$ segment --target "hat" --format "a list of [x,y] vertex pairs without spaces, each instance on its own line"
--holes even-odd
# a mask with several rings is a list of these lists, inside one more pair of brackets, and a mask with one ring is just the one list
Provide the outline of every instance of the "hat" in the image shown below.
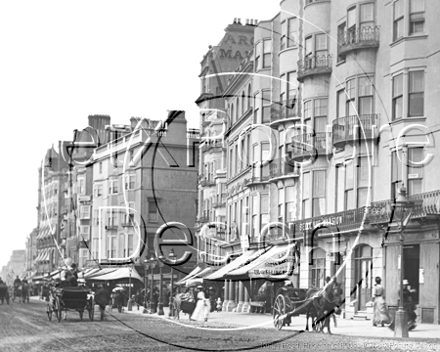
[[409,281],[406,279],[403,280],[403,285],[409,285]]
[[198,285],[197,288],[199,289],[203,289],[203,286],[202,285]]

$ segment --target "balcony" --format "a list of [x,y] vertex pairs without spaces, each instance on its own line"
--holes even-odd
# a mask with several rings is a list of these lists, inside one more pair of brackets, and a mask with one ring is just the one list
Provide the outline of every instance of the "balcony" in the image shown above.
[[203,177],[199,179],[200,186],[204,187],[215,186],[215,180],[209,179],[205,177]]
[[270,110],[270,121],[271,119],[270,128],[277,128],[279,124],[288,121],[293,120],[291,119],[297,120],[299,119],[297,107],[297,101],[296,97],[291,99],[290,99],[279,102],[275,102],[271,105]]
[[346,55],[348,52],[364,48],[375,48],[379,47],[379,43],[380,35],[379,27],[366,27],[364,28],[360,28],[349,30],[339,37],[339,55]]
[[208,223],[209,221],[209,216],[200,216],[199,218],[198,216],[197,222],[200,224]]
[[292,137],[292,145],[293,149],[292,154],[292,159],[298,161],[311,157],[316,158],[316,157],[331,154],[332,151],[331,146],[331,138],[332,134],[327,132],[319,132],[315,133],[302,134],[297,136]]
[[323,55],[321,56],[313,56],[307,57],[302,60],[298,61],[298,70],[297,77],[298,81],[303,82],[305,78],[310,76],[322,74],[328,74],[332,72],[332,55]]
[[350,142],[354,142],[355,138],[357,141],[362,140],[366,140],[376,138],[376,133],[373,129],[373,126],[378,126],[379,118],[379,114],[367,114],[363,115],[355,115],[338,118],[333,121],[333,146],[340,148],[345,144]]
[[224,192],[221,196],[221,199],[217,198],[217,201],[215,202],[213,202],[212,207],[215,208],[221,208],[226,206],[226,195]]
[[114,231],[118,230],[118,225],[107,225],[106,224],[105,229],[109,231]]
[[295,166],[291,165],[285,160],[281,158],[272,161],[269,167],[270,182],[275,182],[281,179],[286,178],[295,177],[299,176],[299,174],[298,170]]
[[248,187],[257,186],[261,184],[267,184],[271,178],[268,174],[267,176],[254,176],[249,179],[245,179],[244,183],[245,187]]
[[221,148],[217,150],[220,151],[223,149],[224,149],[222,140],[214,140],[210,141],[205,141],[203,145],[202,146],[202,151],[205,152],[206,152],[212,149],[219,148]]

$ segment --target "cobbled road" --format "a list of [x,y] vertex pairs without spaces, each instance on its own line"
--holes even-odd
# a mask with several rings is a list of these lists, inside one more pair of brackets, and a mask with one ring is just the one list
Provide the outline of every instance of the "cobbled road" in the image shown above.
[[191,350],[202,351],[361,351],[440,351],[440,344],[427,341],[370,339],[313,333],[268,329],[245,329],[232,325],[208,323],[188,322],[187,317],[181,318],[181,323],[165,319],[154,317],[112,312],[104,321],[89,321],[88,314],[84,314],[84,320],[81,321],[77,312],[68,312],[67,319],[59,322],[53,317],[49,322],[46,312],[46,302],[34,300],[27,304],[0,305],[0,352],[21,351],[25,352],[42,351],[185,351]]

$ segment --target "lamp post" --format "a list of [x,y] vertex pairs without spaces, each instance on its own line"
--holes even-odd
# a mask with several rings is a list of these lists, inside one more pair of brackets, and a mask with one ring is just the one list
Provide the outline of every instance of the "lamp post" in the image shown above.
[[156,313],[156,307],[152,299],[153,298],[154,280],[154,269],[156,265],[156,261],[154,257],[152,257],[149,262],[150,262],[151,274],[151,282],[150,301],[150,312],[151,314]]
[[144,307],[143,312],[144,314],[147,313],[148,309],[147,300],[147,296],[148,278],[148,272],[150,265],[148,259],[145,259],[144,262]]
[[403,294],[404,267],[403,263],[404,245],[404,239],[405,229],[411,217],[414,206],[414,202],[410,201],[406,195],[406,189],[402,183],[398,196],[393,205],[394,212],[400,231],[400,238],[399,236],[400,244],[400,299],[398,311],[396,312],[394,326],[394,337],[408,337],[408,318],[404,309]]
[[163,256],[159,256],[158,258],[158,262],[160,273],[159,292],[158,311],[157,315],[164,315],[163,306],[163,275],[162,270],[164,265],[164,261],[165,259]]
[[174,306],[173,302],[174,298],[173,294],[174,288],[174,282],[173,275],[174,277],[173,268],[174,263],[175,265],[176,256],[173,249],[172,248],[168,256],[170,260],[172,263],[170,266],[170,271],[171,275],[170,282],[170,290],[169,309],[169,315],[170,317],[174,316]]

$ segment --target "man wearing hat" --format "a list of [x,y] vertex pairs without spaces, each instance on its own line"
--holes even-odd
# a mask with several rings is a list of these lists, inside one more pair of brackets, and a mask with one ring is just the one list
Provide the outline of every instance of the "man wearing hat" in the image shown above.
[[[413,330],[416,326],[416,320],[417,316],[415,312],[415,305],[412,299],[412,293],[417,291],[415,289],[411,289],[408,279],[404,279],[403,282],[403,307],[405,310],[407,314],[408,320],[408,330]],[[393,330],[394,328],[394,322],[388,327]],[[398,293],[400,297],[400,289]]]

